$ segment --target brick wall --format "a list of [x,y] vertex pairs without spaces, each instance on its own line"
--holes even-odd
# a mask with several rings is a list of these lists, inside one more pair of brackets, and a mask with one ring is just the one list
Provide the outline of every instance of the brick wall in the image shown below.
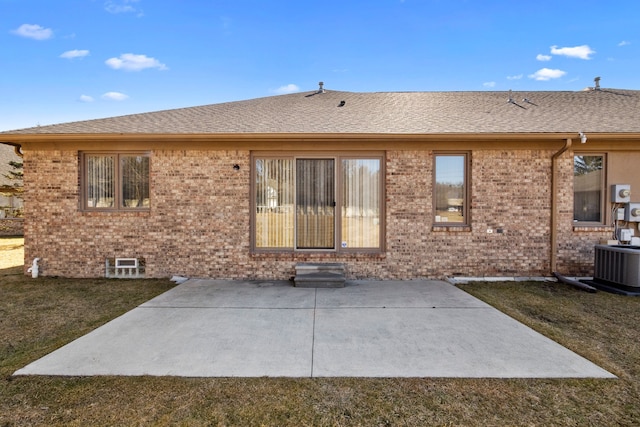
[[[596,227],[588,226],[575,226],[573,220],[574,216],[573,195],[573,153],[565,153],[558,161],[559,181],[564,184],[559,187],[558,204],[558,255],[557,272],[585,277],[593,275],[594,255],[594,246],[602,240],[612,239],[613,235],[613,228],[605,226]],[[609,168],[614,168],[616,165],[609,164]],[[607,210],[608,203],[602,208]]]
[[[471,228],[433,227],[431,196],[433,158],[431,152],[401,152],[389,153],[387,174],[390,182],[387,187],[388,215],[389,268],[394,270],[393,275],[407,275],[411,277],[474,276],[535,276],[548,274],[550,215],[550,152],[530,151],[476,151],[472,153],[471,180]],[[395,169],[405,171],[394,174]]]
[[23,236],[24,232],[24,220],[21,218],[0,218],[0,236]]
[[[295,262],[311,261],[346,262],[349,278],[379,278],[386,279],[439,278],[450,276],[535,276],[549,275],[551,151],[529,150],[505,151],[498,150],[474,151],[471,157],[471,228],[434,227],[431,202],[433,153],[429,151],[388,151],[386,159],[386,251],[382,254],[280,254],[250,253],[250,151],[153,151],[151,163],[151,210],[147,212],[81,212],[78,208],[78,153],[74,151],[26,151],[25,156],[25,259],[41,258],[41,274],[74,277],[103,277],[105,258],[136,257],[145,259],[147,277],[167,277],[178,274],[193,277],[286,279],[293,275]],[[560,160],[562,191],[568,193],[560,207],[559,264],[565,274],[589,271],[592,261],[590,252],[594,242],[607,235],[606,231],[574,232],[571,221],[572,164],[570,154]]]

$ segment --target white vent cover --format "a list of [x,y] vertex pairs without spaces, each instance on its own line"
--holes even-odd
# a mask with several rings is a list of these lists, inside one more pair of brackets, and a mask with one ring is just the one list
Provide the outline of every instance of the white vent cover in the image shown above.
[[115,267],[118,268],[137,268],[138,266],[138,259],[134,258],[115,258]]

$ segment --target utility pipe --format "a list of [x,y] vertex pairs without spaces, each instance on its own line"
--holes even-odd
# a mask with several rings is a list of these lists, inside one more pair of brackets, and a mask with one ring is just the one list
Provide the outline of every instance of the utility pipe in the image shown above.
[[591,293],[596,293],[598,289],[594,287],[582,282],[565,277],[561,275],[554,271],[554,275],[560,282],[568,284],[573,286],[577,288]]
[[38,278],[39,272],[39,268],[38,263],[40,259],[40,258],[35,257],[37,258],[34,258],[32,265],[27,271],[32,273],[32,278]]
[[551,217],[551,224],[550,237],[551,241],[550,256],[550,270],[551,274],[554,274],[556,270],[557,260],[557,223],[558,221],[557,216],[558,194],[558,181],[557,162],[558,158],[570,148],[572,144],[572,138],[567,138],[563,147],[552,156],[552,178]]

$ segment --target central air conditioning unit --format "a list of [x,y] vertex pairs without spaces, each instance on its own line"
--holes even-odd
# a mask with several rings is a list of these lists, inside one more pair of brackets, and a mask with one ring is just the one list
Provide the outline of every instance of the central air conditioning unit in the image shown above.
[[640,246],[609,245],[595,245],[595,252],[594,280],[625,288],[631,288],[635,290],[640,290]]

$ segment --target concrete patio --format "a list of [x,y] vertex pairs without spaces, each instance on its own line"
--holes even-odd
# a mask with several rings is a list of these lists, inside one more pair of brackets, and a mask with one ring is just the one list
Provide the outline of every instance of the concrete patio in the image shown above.
[[17,371],[16,375],[92,376],[96,375],[216,377],[430,377],[559,378],[616,378],[612,374],[446,282],[426,280],[414,281],[348,281],[346,287],[334,289],[295,288],[288,282],[266,281],[225,281],[202,279],[191,279],[63,347]]

